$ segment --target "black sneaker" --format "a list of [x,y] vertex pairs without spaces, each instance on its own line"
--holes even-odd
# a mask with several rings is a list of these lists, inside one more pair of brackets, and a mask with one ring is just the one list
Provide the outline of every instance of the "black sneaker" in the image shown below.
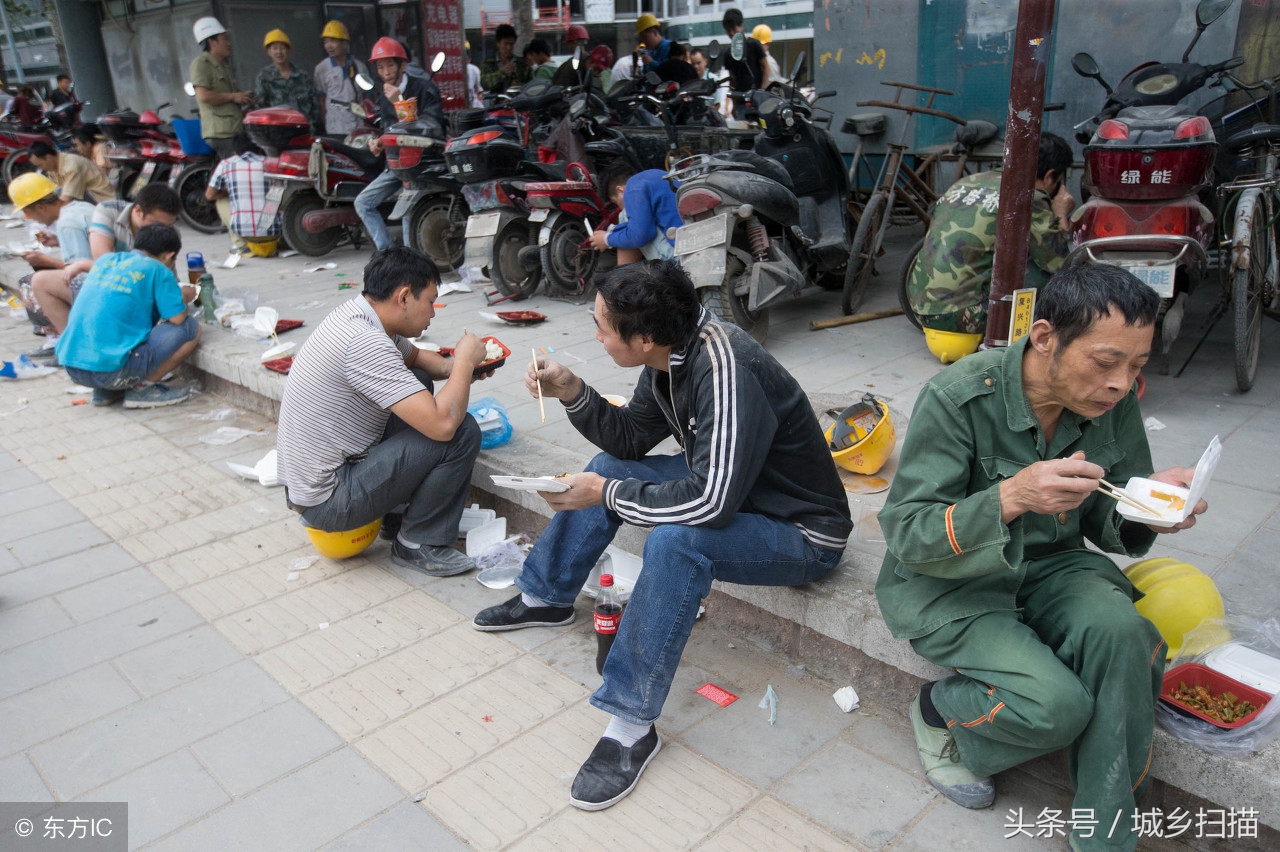
[[446,577],[464,573],[475,568],[474,560],[451,547],[423,545],[415,549],[406,547],[397,540],[393,542],[391,556],[394,563],[434,577]]
[[97,388],[93,390],[92,399],[93,406],[104,407],[113,405],[123,402],[127,391],[119,390],[109,390]]
[[506,631],[535,626],[564,626],[573,623],[576,615],[573,606],[559,607],[528,607],[522,601],[522,596],[518,594],[505,603],[487,608],[476,615],[473,620],[473,627],[479,631],[493,632]]
[[384,515],[379,535],[383,540],[394,541],[402,527],[404,514],[400,512],[391,512]]
[[578,772],[571,789],[570,803],[579,809],[593,811],[606,809],[627,796],[634,788],[644,770],[661,748],[661,740],[655,727],[651,726],[649,732],[629,748],[610,738],[602,737]]

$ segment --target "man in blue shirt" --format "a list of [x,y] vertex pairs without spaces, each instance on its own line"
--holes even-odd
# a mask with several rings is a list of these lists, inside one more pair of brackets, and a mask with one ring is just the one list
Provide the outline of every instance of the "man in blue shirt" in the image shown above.
[[641,59],[646,68],[653,67],[667,61],[672,44],[671,40],[663,37],[658,19],[652,13],[644,13],[637,20],[635,24],[635,31],[643,49]]
[[201,330],[194,316],[188,316],[187,303],[195,297],[195,287],[180,287],[173,272],[174,261],[182,246],[177,230],[163,225],[149,225],[137,232],[133,251],[107,254],[95,263],[70,311],[67,326],[56,346],[57,357],[73,381],[94,388],[93,403],[103,407],[123,400],[125,408],[152,408],[180,403],[190,397],[188,389],[171,389],[157,382],[180,364],[196,349]]
[[605,173],[601,183],[606,197],[623,211],[619,224],[607,232],[596,230],[589,240],[596,251],[617,248],[618,266],[642,260],[669,259],[674,255],[674,244],[667,237],[667,229],[683,224],[677,209],[675,192],[662,170],[654,169],[637,172],[625,162],[616,161]]

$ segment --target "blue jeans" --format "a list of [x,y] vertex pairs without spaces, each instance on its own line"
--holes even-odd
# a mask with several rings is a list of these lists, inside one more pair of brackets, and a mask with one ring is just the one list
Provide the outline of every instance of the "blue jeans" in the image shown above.
[[194,338],[199,330],[198,320],[193,316],[189,316],[179,325],[164,321],[153,327],[147,339],[132,350],[125,362],[119,369],[109,372],[90,371],[66,366],[67,374],[73,381],[89,387],[112,391],[129,390],[145,379],[167,360],[182,346]]
[[[792,523],[740,511],[726,526],[716,528],[673,524],[656,526],[647,539],[643,554],[644,564],[603,670],[603,684],[589,699],[594,706],[633,724],[647,724],[659,717],[702,599],[710,593],[712,579],[748,585],[793,586],[819,579],[834,570],[842,553],[813,546]],[[515,585],[523,592],[555,606],[571,606],[598,559],[623,522],[603,505],[580,510],[557,512],[529,555]],[[682,456],[651,456],[639,461],[622,461],[602,452],[586,468],[607,478],[658,482],[684,478],[690,473]]]
[[355,209],[371,237],[377,250],[382,250],[390,247],[392,243],[387,227],[378,209],[380,205],[397,194],[402,189],[402,181],[391,169],[386,169],[360,192],[354,202]]

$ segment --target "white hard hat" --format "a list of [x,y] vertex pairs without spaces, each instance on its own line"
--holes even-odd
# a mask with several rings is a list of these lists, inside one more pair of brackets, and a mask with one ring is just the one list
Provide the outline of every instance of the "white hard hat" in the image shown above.
[[205,40],[226,32],[225,28],[216,17],[203,17],[196,20],[193,26],[193,32],[197,43],[202,44]]

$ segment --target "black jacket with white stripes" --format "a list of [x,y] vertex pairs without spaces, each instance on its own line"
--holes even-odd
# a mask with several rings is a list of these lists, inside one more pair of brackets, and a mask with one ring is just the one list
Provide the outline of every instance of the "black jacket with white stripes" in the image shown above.
[[670,374],[646,366],[626,408],[612,406],[588,386],[566,407],[571,422],[589,440],[606,453],[622,459],[639,460],[669,434],[681,444],[691,475],[676,481],[608,480],[603,490],[603,503],[628,523],[645,526],[673,523],[716,527],[727,525],[737,512],[755,513],[795,524],[811,543],[827,549],[842,551],[853,528],[847,498],[810,403],[794,378],[762,347],[738,327],[717,322],[704,311],[693,334],[682,350],[671,353]]

